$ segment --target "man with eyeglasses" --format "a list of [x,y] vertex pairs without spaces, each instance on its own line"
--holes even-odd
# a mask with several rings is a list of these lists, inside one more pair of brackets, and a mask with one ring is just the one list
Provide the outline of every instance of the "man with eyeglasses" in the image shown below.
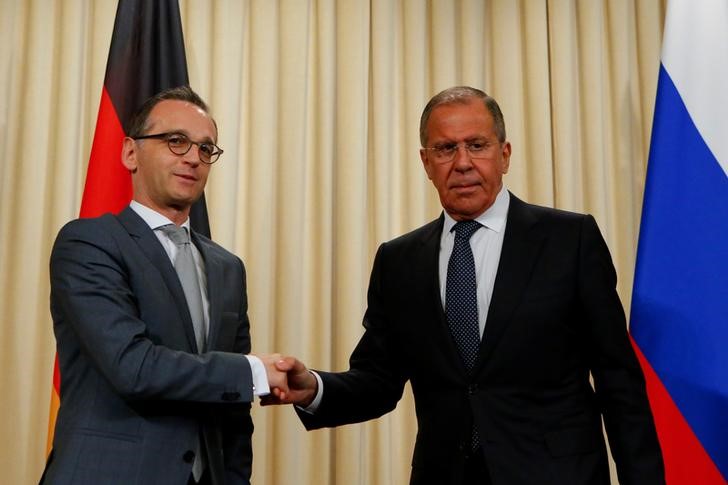
[[133,202],[119,214],[72,221],[60,230],[51,255],[51,305],[61,379],[59,409],[52,450],[41,483],[54,484],[249,484],[252,458],[250,404],[256,396],[286,388],[286,376],[273,365],[278,356],[251,356],[248,314],[243,261],[205,237],[189,229],[190,206],[202,195],[211,166],[223,152],[216,144],[218,129],[203,100],[187,86],[166,90],[144,102],[127,127],[120,160],[132,175]]
[[502,178],[508,171],[511,152],[502,113],[495,100],[476,88],[453,87],[434,96],[423,111],[420,124],[421,158],[425,171],[438,192],[444,211],[437,220],[380,246],[373,265],[363,335],[350,358],[350,370],[338,373],[310,371],[299,361],[288,356],[278,367],[289,372],[289,394],[265,397],[265,404],[294,403],[306,429],[337,426],[376,418],[394,409],[408,380],[411,384],[419,422],[410,480],[411,485],[600,485],[611,481],[602,426],[604,422],[621,484],[664,484],[663,464],[641,370],[627,335],[624,313],[616,291],[616,274],[607,248],[593,217],[527,204],[505,189]]

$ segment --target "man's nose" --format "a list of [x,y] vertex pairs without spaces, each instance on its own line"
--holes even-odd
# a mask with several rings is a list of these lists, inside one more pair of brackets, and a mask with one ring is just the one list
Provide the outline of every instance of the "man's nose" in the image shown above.
[[184,161],[192,165],[198,165],[202,163],[199,150],[201,149],[197,143],[192,143],[189,150],[183,155]]
[[472,156],[464,143],[456,145],[456,154],[455,152],[453,163],[456,169],[461,170],[466,170],[472,167]]

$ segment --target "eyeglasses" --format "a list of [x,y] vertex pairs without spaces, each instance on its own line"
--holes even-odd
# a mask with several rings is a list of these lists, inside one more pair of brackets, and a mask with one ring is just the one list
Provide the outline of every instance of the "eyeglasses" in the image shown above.
[[132,138],[135,140],[152,139],[160,139],[165,140],[171,152],[177,155],[186,155],[194,144],[198,146],[198,153],[200,161],[207,164],[211,164],[217,161],[220,156],[224,151],[213,143],[201,142],[195,142],[185,135],[180,133],[172,132],[164,133],[146,135]]
[[430,150],[433,154],[434,162],[442,164],[452,162],[455,158],[456,154],[461,146],[467,151],[471,158],[476,159],[482,159],[487,158],[492,155],[492,149],[501,143],[484,140],[475,140],[459,143],[446,143],[430,147],[424,147],[423,150]]

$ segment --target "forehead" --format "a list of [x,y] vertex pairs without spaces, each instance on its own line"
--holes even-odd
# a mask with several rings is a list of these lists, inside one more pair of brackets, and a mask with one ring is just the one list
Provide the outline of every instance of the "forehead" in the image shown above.
[[489,136],[494,135],[494,120],[492,115],[488,110],[482,100],[475,97],[464,102],[454,102],[440,105],[434,108],[427,123],[427,136],[431,141],[440,138],[465,138],[475,136]]
[[187,101],[177,100],[163,100],[153,107],[149,115],[148,120],[148,125],[150,130],[161,132],[176,131],[183,133],[195,138],[208,138],[214,140],[216,137],[216,129],[212,118],[203,110],[199,107]]

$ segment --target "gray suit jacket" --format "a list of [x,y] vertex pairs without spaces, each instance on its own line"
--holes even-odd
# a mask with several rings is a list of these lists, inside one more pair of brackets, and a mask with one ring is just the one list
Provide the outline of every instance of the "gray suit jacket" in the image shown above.
[[250,404],[254,396],[249,361],[243,356],[250,351],[250,342],[244,267],[241,260],[208,239],[193,232],[192,239],[205,261],[210,312],[209,351],[197,354],[193,328],[180,282],[168,257],[153,231],[134,211],[127,207],[119,216],[107,214],[98,218],[73,220],[60,231],[51,254],[51,306],[61,379],[61,400],[52,450],[41,482],[51,484],[185,484],[190,475],[196,440],[201,431],[213,484],[249,483],[252,462]]

